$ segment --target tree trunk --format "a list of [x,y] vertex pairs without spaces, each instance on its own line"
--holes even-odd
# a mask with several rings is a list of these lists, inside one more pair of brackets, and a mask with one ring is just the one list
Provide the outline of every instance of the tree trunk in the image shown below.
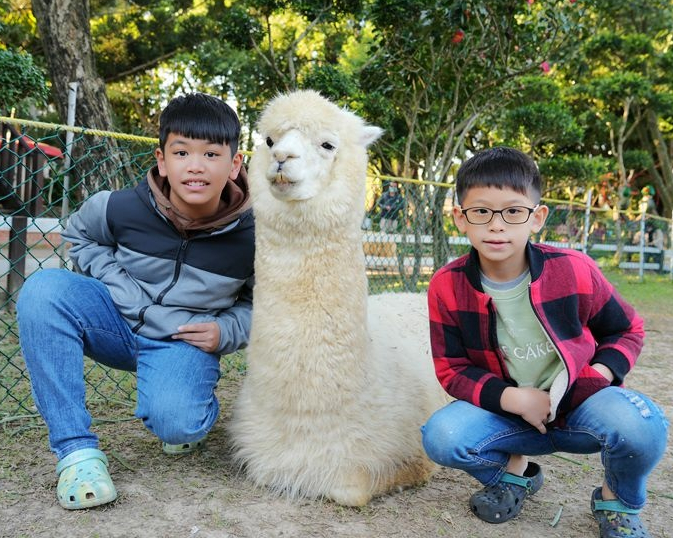
[[650,136],[649,147],[653,147],[659,162],[659,167],[654,166],[651,175],[654,180],[658,193],[663,202],[665,216],[670,215],[673,208],[673,166],[670,154],[662,133],[659,127],[659,119],[654,111],[651,110],[647,112],[647,131]]
[[[32,7],[50,73],[54,101],[62,122],[67,121],[69,83],[78,82],[78,93],[75,124],[89,128],[103,130],[112,130],[112,112],[103,81],[96,73],[89,22],[90,13],[89,0],[32,0]],[[73,150],[73,169],[70,173],[76,176],[71,182],[74,188],[81,186],[87,190],[82,194],[102,188],[119,188],[127,179],[116,139],[76,135]]]

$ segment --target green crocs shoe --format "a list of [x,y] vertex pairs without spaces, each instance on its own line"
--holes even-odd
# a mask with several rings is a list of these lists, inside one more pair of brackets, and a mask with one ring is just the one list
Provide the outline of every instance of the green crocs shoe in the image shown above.
[[599,526],[600,538],[651,538],[651,536],[642,523],[638,515],[639,510],[626,508],[619,500],[603,500],[602,495],[602,488],[598,487],[593,492],[591,502],[592,513],[598,522]]
[[188,454],[205,447],[206,441],[207,436],[204,437],[196,441],[187,443],[175,444],[171,444],[164,442],[162,443],[163,452],[170,455],[179,455]]
[[104,453],[97,449],[88,448],[75,451],[58,462],[56,472],[59,477],[57,489],[57,496],[60,504],[63,508],[71,510],[83,509],[101,505],[113,501],[118,497],[107,468],[108,461]]

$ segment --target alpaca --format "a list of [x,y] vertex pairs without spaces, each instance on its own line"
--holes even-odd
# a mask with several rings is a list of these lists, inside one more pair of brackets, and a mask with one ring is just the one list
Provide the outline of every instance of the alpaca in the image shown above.
[[276,96],[263,111],[258,127],[266,142],[255,149],[249,168],[250,189],[256,222],[256,243],[254,303],[247,372],[233,409],[230,430],[235,458],[256,484],[293,497],[327,498],[344,505],[364,506],[373,496],[425,482],[434,468],[422,449],[419,429],[432,412],[446,403],[446,395],[436,379],[430,357],[426,298],[424,294],[388,294],[367,299],[367,283],[360,225],[363,217],[368,145],[377,139],[382,131],[310,90]]

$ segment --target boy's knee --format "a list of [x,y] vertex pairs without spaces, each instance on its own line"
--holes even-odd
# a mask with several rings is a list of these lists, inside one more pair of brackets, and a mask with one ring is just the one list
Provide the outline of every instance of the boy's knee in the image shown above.
[[44,281],[49,279],[50,275],[46,275],[47,270],[43,270],[32,274],[23,283],[18,296],[17,305],[17,309],[21,309],[25,305],[34,303],[34,300],[42,296],[42,292],[45,288]]
[[204,437],[211,428],[219,412],[219,408],[216,401],[211,406],[207,407],[199,405],[173,405],[169,402],[159,402],[143,409],[139,407],[136,415],[141,418],[148,429],[161,440],[170,444],[186,443],[196,441]]
[[68,275],[62,274],[67,270],[59,269],[44,269],[34,273],[28,277],[21,287],[17,301],[17,311],[36,310],[36,306],[43,303],[52,297],[64,297],[62,286]]
[[629,446],[629,450],[635,454],[642,454],[651,457],[660,457],[665,450],[667,439],[668,421],[659,406],[647,397],[637,392],[615,386],[612,396],[616,399],[611,407],[614,411],[609,416],[607,424],[610,431],[614,432],[614,445],[625,443]]
[[444,422],[436,413],[427,422],[421,429],[423,447],[428,457],[433,461],[444,466],[452,466],[456,449],[455,442],[455,431]]

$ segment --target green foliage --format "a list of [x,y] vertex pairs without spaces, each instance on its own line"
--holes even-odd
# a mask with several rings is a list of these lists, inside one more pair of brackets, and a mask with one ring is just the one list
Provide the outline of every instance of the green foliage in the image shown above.
[[640,100],[647,100],[652,92],[651,80],[637,73],[631,72],[615,72],[607,76],[591,80],[587,86],[587,90],[601,100],[611,103],[620,102],[626,97],[634,97]]
[[669,68],[673,63],[670,51],[670,28],[673,23],[673,3],[669,0],[615,0],[596,0],[591,7],[591,23],[593,30],[581,43],[580,52],[576,62],[565,66],[560,78],[566,82],[563,98],[584,130],[583,152],[609,160],[612,173],[609,180],[614,203],[625,204],[629,201],[617,199],[627,186],[637,191],[645,183],[656,184],[667,215],[673,206],[673,176],[667,170],[670,157],[670,130],[668,120],[673,112],[672,76]]
[[356,0],[338,0],[334,1],[326,0],[302,0],[298,1],[280,0],[251,0],[249,3],[250,7],[258,10],[266,15],[285,10],[293,10],[310,20],[327,16],[332,20],[337,20],[339,15],[357,13],[361,10],[363,2]]
[[2,0],[0,3],[0,49],[21,50],[32,54],[39,65],[40,62],[38,57],[41,52],[39,49],[39,41],[36,34],[36,21],[32,15],[30,1],[28,0]]
[[[264,31],[260,20],[254,17],[246,7],[237,3],[229,6],[224,2],[214,2],[208,5],[208,18],[211,22],[209,26],[209,38],[200,45],[213,45],[218,43],[227,46],[232,49],[248,50],[253,47],[253,42],[260,42],[264,37]],[[220,59],[226,63],[226,56]]]
[[604,65],[634,68],[642,65],[654,51],[653,43],[650,36],[643,34],[618,34],[609,30],[598,34],[587,41],[584,47],[584,51],[587,59]]
[[358,89],[356,84],[352,77],[336,66],[330,65],[316,65],[306,73],[301,82],[300,86],[304,88],[310,88],[318,91],[323,95],[337,102],[348,104],[351,100],[353,96],[357,95]]
[[[428,156],[428,148],[439,150],[446,143],[452,148],[451,138],[460,136],[471,116],[501,107],[517,96],[518,78],[534,71],[543,60],[547,60],[561,42],[571,46],[564,33],[571,25],[568,9],[544,10],[529,6],[524,2],[516,3],[504,0],[486,3],[458,0],[439,4],[428,0],[405,2],[379,0],[372,4],[371,19],[376,28],[378,43],[372,50],[372,60],[361,75],[361,84],[367,96],[374,96],[373,106],[385,100],[401,121],[390,118],[391,124],[383,126],[390,132],[403,125],[407,130],[406,136],[412,141],[412,153],[420,159]],[[449,173],[447,162],[442,173]]]
[[651,153],[640,149],[632,149],[624,152],[624,163],[627,169],[640,171],[642,170],[646,170],[654,164]]
[[121,74],[136,69],[139,65],[155,66],[161,59],[185,50],[189,50],[202,41],[207,35],[209,20],[205,12],[201,13],[190,9],[193,2],[186,0],[162,0],[157,3],[153,2],[150,9],[137,2],[120,2],[115,11],[106,11],[92,20],[92,35],[99,74],[104,78],[109,80],[118,78]]
[[549,103],[561,100],[561,91],[557,82],[549,76],[531,75],[525,75],[520,77],[513,89],[516,101],[525,103],[530,102],[536,102]]
[[7,112],[12,108],[16,108],[20,113],[25,113],[23,108],[32,103],[39,105],[45,104],[48,94],[48,90],[44,73],[34,64],[31,54],[9,50],[0,50],[0,110]]
[[545,196],[564,198],[568,195],[568,191],[573,192],[578,192],[598,183],[601,177],[608,169],[608,160],[601,158],[593,158],[575,154],[557,155],[539,159],[538,163],[541,174],[545,182]]
[[499,126],[507,144],[528,148],[535,154],[541,156],[552,154],[560,148],[577,145],[582,141],[583,130],[576,120],[569,106],[563,102],[559,85],[550,76],[524,76],[512,90],[514,104],[503,112]]
[[669,0],[592,0],[593,15],[596,20],[594,25],[599,28],[610,28],[622,33],[635,32],[654,36],[659,32],[670,32],[670,23],[673,7]]

